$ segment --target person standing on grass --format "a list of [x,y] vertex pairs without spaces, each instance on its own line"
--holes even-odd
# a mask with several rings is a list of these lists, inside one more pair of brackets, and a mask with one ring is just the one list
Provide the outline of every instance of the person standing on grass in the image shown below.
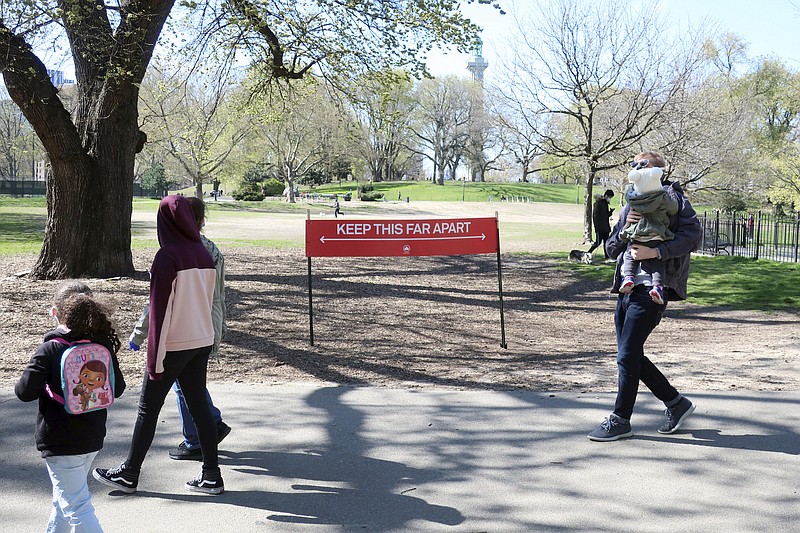
[[61,341],[70,343],[86,339],[105,347],[111,355],[114,379],[113,388],[115,397],[121,396],[126,386],[116,354],[121,344],[108,318],[109,311],[93,299],[91,289],[82,281],[70,280],[61,284],[55,292],[51,313],[58,327],[44,335],[44,341],[37,349],[15,386],[15,395],[24,402],[39,400],[36,427],[36,445],[46,463],[53,488],[52,509],[46,531],[54,533],[77,531],[102,533],[102,529],[96,516],[88,486],[87,477],[97,453],[102,449],[106,432],[107,409],[100,409],[80,414],[70,414],[54,396],[65,398],[69,392],[62,389],[61,368],[61,356],[69,346]]
[[[216,245],[201,233],[201,241],[214,260],[216,279],[212,309],[212,315],[214,331],[214,342],[210,356],[218,355],[221,342],[227,331],[226,320],[225,287],[225,266],[224,257]],[[202,452],[196,427],[190,413],[178,381],[175,381],[173,385],[180,417],[184,439],[178,446],[169,451],[170,458],[177,460],[202,460]],[[130,350],[138,351],[148,335],[149,327],[149,303],[137,322],[129,339]],[[222,421],[221,412],[213,403],[211,396],[206,388],[205,394],[217,427],[218,443],[225,439],[232,429]],[[200,198],[188,197],[198,230],[201,231],[205,224],[206,214],[206,205]]]
[[151,269],[149,327],[147,345],[147,362],[135,426],[127,459],[114,469],[93,469],[93,477],[107,486],[130,494],[137,490],[141,468],[154,436],[161,408],[172,384],[178,381],[198,432],[203,458],[202,470],[198,476],[184,484],[187,490],[215,494],[224,493],[224,485],[219,466],[217,428],[206,397],[206,377],[208,360],[214,341],[212,309],[216,275],[213,259],[202,243],[190,202],[182,196],[167,196],[161,200],[157,216],[157,231],[160,247],[154,258]]
[[605,260],[609,259],[605,249],[605,245],[611,233],[610,218],[614,210],[610,208],[609,201],[615,195],[613,190],[607,189],[602,196],[597,197],[593,207],[593,223],[596,235],[595,241],[587,252],[591,256],[592,252],[602,244]]
[[[669,228],[675,237],[652,248],[634,243],[630,246],[633,259],[640,261],[657,258],[666,263],[663,283],[665,298],[662,304],[653,301],[650,295],[652,280],[640,267],[634,278],[634,288],[629,292],[620,294],[622,257],[629,244],[620,236],[624,229],[640,221],[643,216],[628,205],[624,207],[606,245],[607,255],[617,260],[612,292],[619,294],[616,305],[615,322],[617,344],[618,390],[613,412],[587,436],[592,441],[612,441],[632,436],[631,420],[640,380],[666,407],[666,419],[658,431],[667,434],[676,432],[697,407],[687,398],[680,394],[644,353],[644,345],[649,335],[660,321],[669,300],[684,300],[687,295],[690,253],[698,248],[702,235],[702,229],[694,210],[677,182],[662,182],[663,189],[678,202],[678,212],[670,217]],[[646,160],[645,168],[666,168],[666,163],[658,153],[642,152],[633,159],[636,165]]]

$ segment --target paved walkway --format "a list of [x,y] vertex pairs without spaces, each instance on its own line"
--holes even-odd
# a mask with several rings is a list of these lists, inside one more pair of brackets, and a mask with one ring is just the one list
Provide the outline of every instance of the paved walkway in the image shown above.
[[[591,443],[584,435],[607,414],[614,398],[607,394],[510,392],[332,387],[214,383],[210,390],[234,432],[222,443],[220,457],[227,491],[219,497],[185,492],[182,484],[199,472],[199,462],[169,460],[167,450],[180,441],[177,415],[172,399],[168,400],[136,494],[122,496],[90,479],[97,513],[107,532],[316,532],[343,531],[397,532],[670,531],[798,531],[800,522],[800,393],[707,392],[688,395],[699,405],[683,431],[667,437],[656,432],[664,409],[648,394],[641,394],[634,421],[635,438],[612,443]],[[7,386],[0,391],[0,455],[1,531],[42,532],[49,512],[50,486],[44,464],[32,442],[36,404],[22,404]],[[112,467],[124,459],[132,430],[137,396],[134,387],[115,406],[109,418],[109,436],[95,466]]]

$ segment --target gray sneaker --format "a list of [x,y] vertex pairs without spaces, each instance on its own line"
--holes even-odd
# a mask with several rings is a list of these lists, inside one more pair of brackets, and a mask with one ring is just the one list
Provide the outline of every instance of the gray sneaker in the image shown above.
[[588,435],[589,440],[603,442],[614,441],[633,436],[630,422],[623,419],[612,413]]
[[686,419],[694,412],[696,405],[686,398],[684,396],[676,406],[665,409],[666,420],[662,426],[658,429],[658,433],[667,434],[671,434],[678,430]]

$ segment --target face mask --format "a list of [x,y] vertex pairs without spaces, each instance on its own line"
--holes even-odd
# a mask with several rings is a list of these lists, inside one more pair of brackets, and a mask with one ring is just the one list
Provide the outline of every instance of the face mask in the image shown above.
[[640,194],[657,191],[661,189],[661,178],[663,175],[663,169],[656,167],[652,167],[635,170],[631,170],[628,174],[628,179],[633,185],[636,192]]

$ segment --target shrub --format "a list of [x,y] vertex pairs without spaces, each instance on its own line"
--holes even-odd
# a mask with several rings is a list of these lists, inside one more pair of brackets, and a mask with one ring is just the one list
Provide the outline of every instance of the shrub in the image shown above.
[[745,211],[747,208],[747,202],[741,193],[731,191],[727,191],[721,195],[720,202],[720,209],[724,212],[729,213]]
[[245,201],[263,201],[265,197],[261,195],[260,192],[250,191],[237,191],[233,193],[234,200]]
[[272,178],[265,182],[262,186],[265,196],[281,196],[285,187],[284,183],[274,178]]
[[361,201],[378,201],[384,198],[384,193],[374,192],[362,192],[360,197]]

